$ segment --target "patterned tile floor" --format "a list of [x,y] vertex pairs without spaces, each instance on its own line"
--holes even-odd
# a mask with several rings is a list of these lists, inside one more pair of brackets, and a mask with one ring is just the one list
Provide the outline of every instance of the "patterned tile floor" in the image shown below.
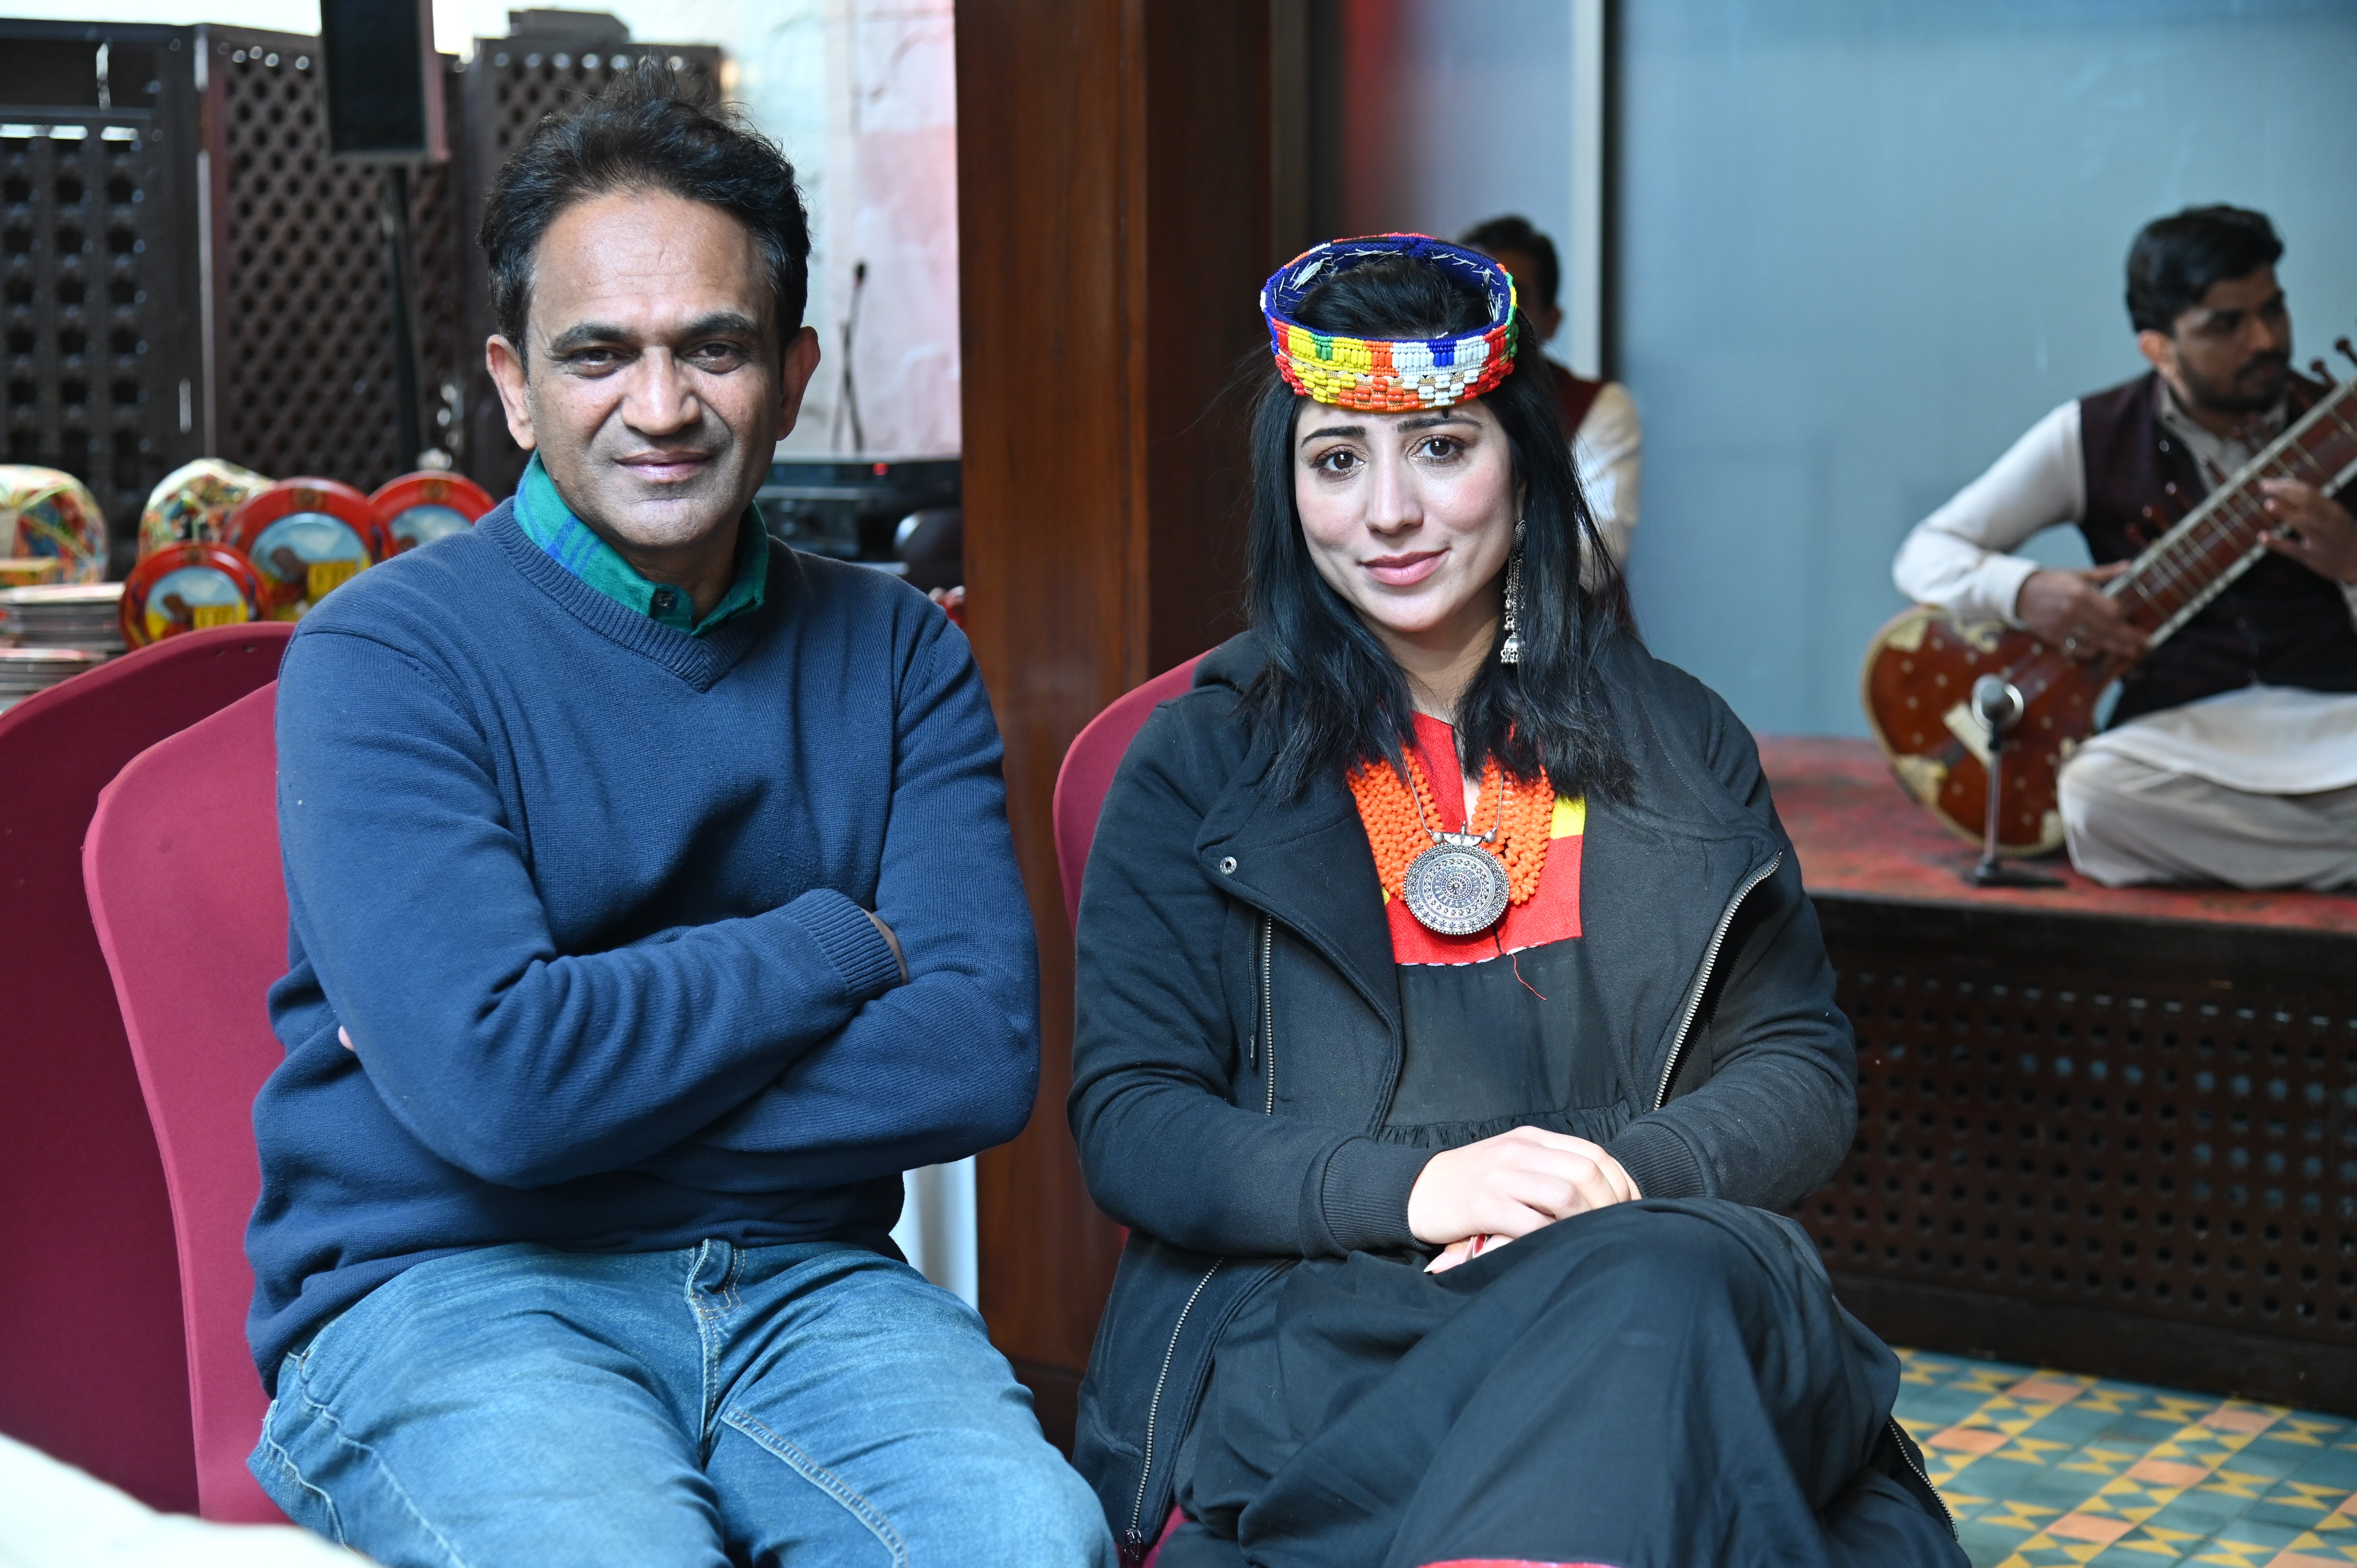
[[1958,1519],[1961,1537],[1975,1568],[2043,1568],[2050,1564],[2143,1565],[2221,1564],[2232,1568],[2345,1568],[2357,1562],[2357,1423],[2276,1406],[2212,1398],[2020,1366],[1901,1350],[1905,1368],[1897,1414],[1924,1449],[1929,1474]]

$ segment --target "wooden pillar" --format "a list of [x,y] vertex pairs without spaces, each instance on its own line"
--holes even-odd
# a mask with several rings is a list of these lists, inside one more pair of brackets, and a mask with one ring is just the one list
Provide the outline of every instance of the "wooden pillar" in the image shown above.
[[958,0],[956,14],[967,624],[1006,736],[1010,815],[1041,949],[1043,1069],[1039,1101],[1025,1134],[979,1163],[981,1306],[996,1341],[1036,1393],[1051,1438],[1069,1442],[1074,1394],[1119,1251],[1119,1230],[1089,1202],[1067,1124],[1073,961],[1051,832],[1050,792],[1066,747],[1081,727],[1113,698],[1237,630],[1246,468],[1241,413],[1220,395],[1262,334],[1255,291],[1271,266],[1270,0]]

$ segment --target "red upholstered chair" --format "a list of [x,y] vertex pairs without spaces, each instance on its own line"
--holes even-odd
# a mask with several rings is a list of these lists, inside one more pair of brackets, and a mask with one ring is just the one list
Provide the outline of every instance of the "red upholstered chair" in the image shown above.
[[274,682],[137,756],[102,793],[84,846],[83,868],[90,909],[109,971],[161,1157],[177,1239],[191,1401],[199,1512],[214,1520],[262,1522],[282,1518],[244,1469],[267,1403],[242,1332],[253,1283],[242,1241],[261,1184],[250,1115],[257,1089],[284,1056],[266,1021],[264,992],[285,970],[287,917],[274,816]]
[[0,1431],[90,1472],[156,1508],[187,1512],[197,1501],[177,1259],[164,1178],[108,974],[86,909],[80,849],[101,790],[135,755],[273,680],[292,626],[264,623],[198,631],[158,642],[36,695],[0,714],[0,979],[7,991],[0,1045]]
[[1103,801],[1129,744],[1156,707],[1191,688],[1194,670],[1204,655],[1200,655],[1150,680],[1109,704],[1075,736],[1060,768],[1052,802],[1052,816],[1060,875],[1070,919],[1076,928],[1084,870]]
[[[1060,768],[1052,801],[1052,821],[1069,918],[1075,929],[1086,863],[1103,800],[1128,746],[1157,705],[1190,689],[1199,655],[1119,697],[1083,727],[1071,744]],[[1154,1568],[1162,1543],[1159,1536],[1140,1568]],[[1181,1519],[1175,1507],[1161,1534],[1166,1537]]]

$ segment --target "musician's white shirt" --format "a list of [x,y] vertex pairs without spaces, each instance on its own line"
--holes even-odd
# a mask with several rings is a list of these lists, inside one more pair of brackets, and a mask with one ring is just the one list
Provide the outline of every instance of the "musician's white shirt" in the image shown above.
[[1577,431],[1573,450],[1579,483],[1599,532],[1615,563],[1625,569],[1631,537],[1638,520],[1642,435],[1632,399],[1624,385],[1611,381],[1601,386]]
[[[2042,418],[1983,475],[1910,532],[1893,564],[1895,585],[1915,602],[1936,606],[1963,620],[2021,624],[2014,610],[2022,585],[2040,564],[2009,553],[2046,528],[2077,523],[2086,504],[2079,404],[2074,399]],[[2104,750],[2233,789],[2266,794],[2305,793],[2357,785],[2357,696],[2255,685],[2135,718],[2093,738],[2081,750]],[[2212,487],[2232,475],[2284,429],[2287,411],[2281,406],[2255,423],[2250,440],[2219,436],[2190,418],[2164,393],[2158,418],[2190,449]],[[2342,587],[2357,620],[2357,586]]]

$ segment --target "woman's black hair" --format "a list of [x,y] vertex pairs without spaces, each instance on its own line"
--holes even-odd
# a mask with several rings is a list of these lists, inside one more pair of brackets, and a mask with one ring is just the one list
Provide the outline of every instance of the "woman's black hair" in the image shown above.
[[742,223],[762,252],[775,301],[780,347],[801,324],[807,294],[811,233],[792,168],[777,145],[717,101],[714,86],[702,73],[677,71],[651,59],[614,78],[603,91],[543,117],[498,172],[488,196],[478,236],[488,263],[493,318],[499,332],[522,349],[537,248],[549,225],[568,206],[618,191],[652,189],[719,208]]
[[[1470,771],[1491,755],[1517,781],[1533,782],[1541,766],[1561,793],[1624,794],[1630,769],[1606,719],[1596,664],[1604,642],[1631,627],[1626,592],[1579,489],[1552,377],[1525,323],[1514,369],[1482,399],[1502,426],[1524,502],[1519,663],[1501,664],[1492,652],[1458,702],[1455,717],[1461,762]],[[1412,703],[1405,676],[1383,645],[1314,567],[1295,500],[1295,427],[1302,399],[1269,366],[1254,410],[1251,435],[1254,480],[1247,606],[1268,661],[1244,695],[1245,709],[1282,736],[1267,780],[1273,791],[1290,796],[1317,777],[1382,760],[1399,769],[1414,736]],[[1382,257],[1341,272],[1305,298],[1294,318],[1316,331],[1374,338],[1430,338],[1477,331],[1488,324],[1488,302],[1475,287],[1409,257]]]

